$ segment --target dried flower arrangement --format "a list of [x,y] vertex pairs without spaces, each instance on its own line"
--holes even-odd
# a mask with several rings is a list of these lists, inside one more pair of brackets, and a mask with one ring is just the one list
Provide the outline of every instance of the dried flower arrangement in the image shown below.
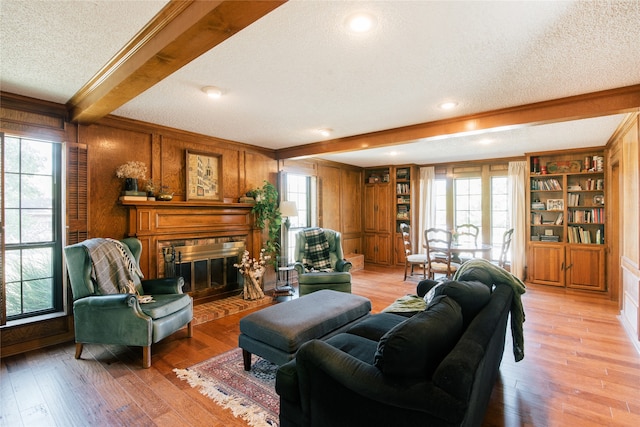
[[249,251],[245,250],[240,263],[234,265],[243,276],[245,280],[244,287],[244,299],[248,299],[251,300],[263,298],[264,294],[258,280],[264,273],[266,269],[266,263],[271,257],[265,254],[265,249],[261,249],[259,259],[253,258],[250,255]]
[[131,161],[119,166],[116,170],[116,176],[119,178],[124,178],[143,179],[146,177],[147,169],[145,163],[138,161]]

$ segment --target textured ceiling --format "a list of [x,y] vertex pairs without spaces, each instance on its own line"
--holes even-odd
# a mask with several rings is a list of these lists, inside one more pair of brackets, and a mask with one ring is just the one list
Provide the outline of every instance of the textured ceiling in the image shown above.
[[[269,148],[283,148],[321,141],[317,128],[333,128],[333,139],[640,83],[640,1],[630,1],[525,2],[343,1],[290,1],[113,112],[112,114]],[[165,3],[154,1],[27,1],[1,0],[1,90],[63,103],[72,97]],[[330,159],[362,166],[393,163],[430,163],[481,158],[518,156],[528,151],[604,145],[623,118],[619,116],[492,132],[488,134],[408,142],[399,146],[321,156]],[[357,10],[375,15],[378,24],[370,34],[354,35],[345,30],[345,18]],[[205,85],[219,86],[225,94],[219,101],[210,100],[199,90]],[[436,106],[447,99],[460,103],[455,111],[444,112]],[[478,143],[491,138],[491,144]]]

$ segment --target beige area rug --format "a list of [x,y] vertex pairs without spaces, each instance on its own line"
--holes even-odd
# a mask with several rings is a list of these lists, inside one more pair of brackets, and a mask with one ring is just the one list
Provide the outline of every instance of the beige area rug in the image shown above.
[[275,377],[277,366],[265,360],[254,355],[252,367],[250,373],[244,370],[243,365],[242,350],[237,348],[185,369],[173,369],[178,378],[187,381],[191,387],[198,389],[200,393],[210,398],[222,407],[231,410],[234,416],[244,419],[249,425],[256,427],[279,427],[279,397],[275,391]]
[[194,306],[194,325],[201,324],[233,314],[254,308],[269,305],[274,303],[273,297],[267,294],[263,299],[255,300],[244,300],[242,294],[230,297]]

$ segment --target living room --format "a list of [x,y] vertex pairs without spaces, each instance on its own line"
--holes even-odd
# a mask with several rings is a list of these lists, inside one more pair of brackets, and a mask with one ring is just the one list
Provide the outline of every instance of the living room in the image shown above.
[[[477,130],[519,126],[524,114],[527,123],[548,123],[624,113],[632,114],[596,145],[606,150],[607,182],[622,195],[618,202],[619,210],[607,204],[609,215],[619,212],[618,229],[626,232],[611,233],[607,241],[606,291],[596,294],[604,300],[615,302],[620,312],[624,297],[637,308],[637,284],[640,277],[638,247],[638,106],[638,76],[631,71],[631,79],[624,84],[546,99],[540,103],[513,104],[507,109],[498,106],[440,119],[412,121],[418,125],[399,127],[394,131],[373,130],[333,137],[329,140],[307,139],[294,146],[270,147],[238,138],[227,138],[188,130],[184,128],[114,115],[105,116],[90,124],[70,119],[69,97],[55,103],[45,94],[38,96],[34,87],[7,86],[3,80],[1,130],[7,135],[66,142],[66,148],[86,157],[86,205],[69,203],[78,192],[67,186],[67,240],[104,236],[123,238],[131,229],[131,207],[117,202],[124,182],[115,176],[116,167],[131,160],[141,161],[149,167],[149,177],[158,182],[173,194],[173,200],[156,204],[188,204],[185,165],[187,151],[220,156],[223,187],[220,203],[234,205],[246,192],[261,186],[265,180],[278,185],[280,173],[303,173],[321,181],[317,203],[317,224],[342,231],[348,246],[347,252],[365,253],[363,221],[367,213],[361,209],[366,172],[370,167],[410,165],[416,168],[434,165],[445,169],[527,160],[526,153],[545,151],[534,145],[518,150],[520,154],[439,162],[391,162],[387,159],[365,166],[337,160],[338,152],[356,152],[367,143],[369,147],[381,147],[391,140],[397,143],[449,133],[462,133],[472,121]],[[3,355],[24,353],[28,350],[73,341],[72,315],[57,316],[35,323],[21,322],[3,325],[2,348]],[[251,228],[249,242],[253,251],[262,245],[261,231]],[[146,260],[145,273],[153,277],[158,271],[158,258]],[[633,50],[619,55],[630,57],[627,70],[635,70]],[[399,258],[394,255],[386,265],[388,269],[397,268]],[[159,105],[168,110],[175,108],[166,100]],[[367,263],[367,268],[376,271],[380,264]],[[638,325],[632,332],[638,340]],[[632,308],[626,311],[632,320]]]

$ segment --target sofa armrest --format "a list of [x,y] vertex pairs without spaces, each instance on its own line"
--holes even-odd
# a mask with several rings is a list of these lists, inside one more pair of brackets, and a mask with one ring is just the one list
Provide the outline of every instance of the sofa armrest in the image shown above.
[[[379,369],[352,356],[321,340],[312,340],[302,345],[296,356],[296,360],[301,404],[304,414],[329,414],[336,405],[348,404],[352,413],[372,419],[384,420],[394,416],[401,417],[405,416],[407,411],[415,411],[418,417],[428,416],[453,423],[460,422],[467,406],[467,402],[458,400],[437,387],[430,381],[420,378],[413,379],[391,378],[382,374]],[[316,419],[312,424],[318,424]]]
[[348,272],[350,271],[352,267],[352,263],[349,261],[343,259],[339,259],[336,263],[336,271],[343,272]]
[[144,291],[144,295],[165,294],[181,294],[183,293],[182,289],[184,284],[184,279],[181,277],[176,277],[174,278],[164,278],[143,280],[141,283]]

